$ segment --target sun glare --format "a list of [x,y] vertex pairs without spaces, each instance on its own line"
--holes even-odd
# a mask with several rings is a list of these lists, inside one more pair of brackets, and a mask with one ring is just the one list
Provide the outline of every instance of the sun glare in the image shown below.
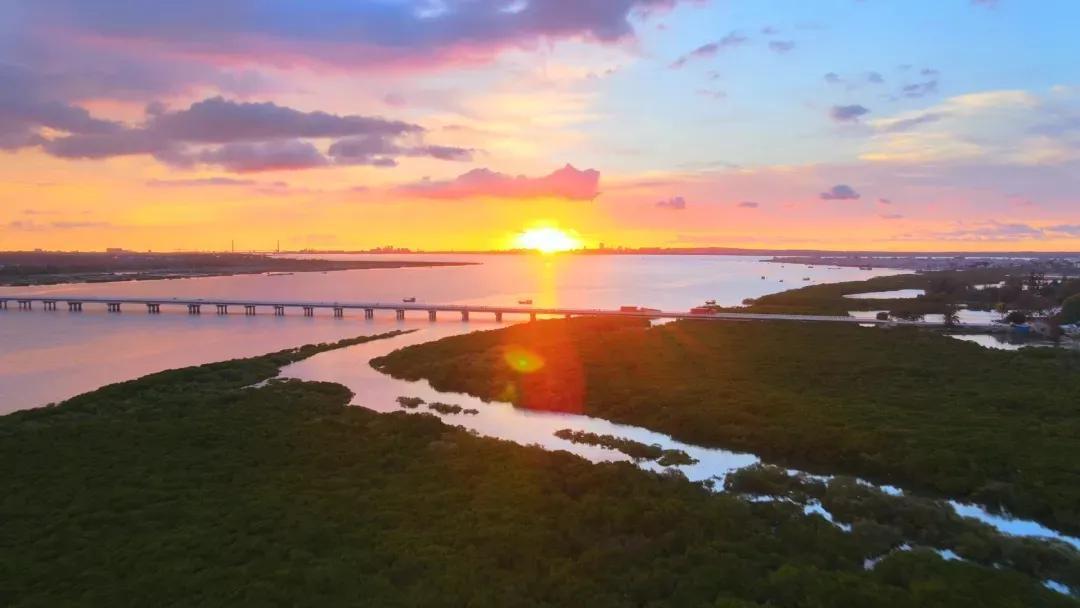
[[569,233],[554,227],[542,227],[527,230],[521,233],[515,240],[515,246],[519,248],[535,250],[545,253],[551,253],[581,248],[581,242]]

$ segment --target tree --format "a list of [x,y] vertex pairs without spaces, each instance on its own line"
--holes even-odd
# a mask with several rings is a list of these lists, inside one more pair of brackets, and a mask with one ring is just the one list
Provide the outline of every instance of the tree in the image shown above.
[[1007,314],[1004,318],[1005,321],[1011,324],[1022,324],[1026,323],[1027,319],[1026,315],[1020,311],[1012,311]]
[[1063,302],[1060,316],[1062,324],[1080,323],[1080,293],[1069,297]]
[[944,305],[943,310],[944,323],[948,327],[954,327],[960,323],[959,315],[959,308],[955,303],[949,302]]

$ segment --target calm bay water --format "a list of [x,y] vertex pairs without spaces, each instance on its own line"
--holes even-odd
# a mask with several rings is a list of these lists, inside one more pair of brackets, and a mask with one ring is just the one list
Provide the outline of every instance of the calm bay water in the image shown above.
[[[24,288],[0,287],[0,296],[27,293],[55,296],[242,298],[396,302],[407,296],[429,303],[513,304],[522,299],[532,299],[537,306],[571,306],[613,308],[628,304],[683,311],[712,298],[725,305],[811,283],[859,280],[897,271],[817,268],[761,262],[758,258],[734,256],[555,256],[521,255],[414,255],[410,260],[475,262],[469,266],[368,270],[284,275],[248,275],[176,280],[64,285]],[[167,369],[258,354],[298,345],[386,331],[402,327],[428,327],[422,312],[398,324],[389,312],[370,322],[358,315],[334,320],[325,311],[306,319],[296,310],[279,319],[265,312],[253,318],[235,314],[222,318],[209,313],[193,318],[179,308],[163,307],[163,314],[150,316],[138,307],[127,307],[121,314],[107,314],[100,307],[87,305],[83,313],[0,310],[0,414],[61,400],[108,384]],[[497,328],[493,320],[476,314],[465,329]],[[354,255],[325,255],[329,259],[393,259],[386,256]],[[438,323],[462,324],[445,314]]]

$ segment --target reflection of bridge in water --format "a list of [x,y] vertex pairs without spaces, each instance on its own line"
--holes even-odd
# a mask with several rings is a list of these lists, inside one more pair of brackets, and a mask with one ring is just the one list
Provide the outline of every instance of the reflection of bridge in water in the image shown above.
[[[249,316],[257,315],[260,310],[271,311],[276,316],[284,316],[289,309],[301,311],[305,317],[314,317],[316,310],[327,310],[336,318],[343,318],[347,310],[362,311],[365,319],[373,319],[377,311],[394,311],[397,320],[405,320],[407,312],[426,312],[429,320],[435,321],[439,313],[459,314],[462,321],[468,321],[471,314],[493,315],[494,319],[501,322],[504,315],[527,316],[533,321],[538,317],[572,317],[595,316],[656,319],[727,321],[772,321],[817,322],[864,325],[929,327],[946,327],[945,322],[880,320],[840,316],[745,313],[737,312],[698,313],[648,310],[618,310],[581,308],[452,304],[302,301],[125,297],[119,298],[89,297],[11,296],[0,296],[0,310],[7,310],[12,302],[18,310],[33,310],[36,303],[47,311],[54,311],[65,305],[70,312],[82,312],[84,304],[102,305],[108,312],[120,313],[123,306],[145,307],[148,314],[159,314],[164,306],[175,307],[192,315],[202,314],[204,307],[220,315],[229,315],[231,309]],[[966,330],[986,331],[1004,329],[1001,324],[965,324],[960,327]]]

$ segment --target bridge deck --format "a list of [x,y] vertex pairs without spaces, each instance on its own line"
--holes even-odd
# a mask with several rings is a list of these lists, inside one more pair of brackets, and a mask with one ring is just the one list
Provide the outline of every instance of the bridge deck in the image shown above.
[[[941,328],[946,326],[944,322],[878,320],[841,316],[773,314],[723,312],[706,314],[671,311],[630,311],[603,309],[583,308],[450,304],[276,300],[119,297],[77,296],[3,295],[0,299],[4,309],[8,302],[70,303],[100,303],[118,309],[121,304],[139,305],[220,306],[309,309],[376,310],[493,314],[560,316],[600,316],[633,318],[748,321],[783,321],[886,325]],[[999,324],[962,324],[962,329],[999,330],[1004,326]]]

